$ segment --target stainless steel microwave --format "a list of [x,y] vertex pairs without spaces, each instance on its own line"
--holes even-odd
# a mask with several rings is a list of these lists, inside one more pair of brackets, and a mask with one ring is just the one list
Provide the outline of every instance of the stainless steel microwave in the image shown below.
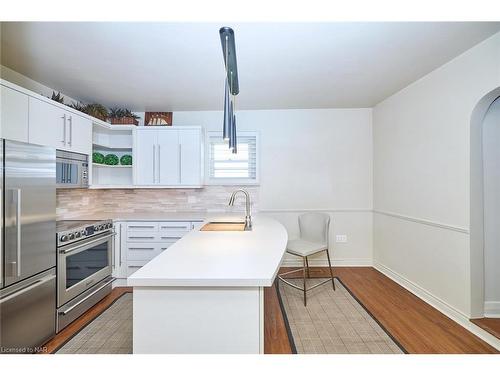
[[83,154],[59,150],[56,150],[56,188],[88,188],[88,156]]

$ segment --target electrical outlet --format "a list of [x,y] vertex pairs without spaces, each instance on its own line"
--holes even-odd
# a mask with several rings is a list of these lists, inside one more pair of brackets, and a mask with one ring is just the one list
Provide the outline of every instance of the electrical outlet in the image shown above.
[[347,243],[347,235],[336,235],[336,242],[339,243]]

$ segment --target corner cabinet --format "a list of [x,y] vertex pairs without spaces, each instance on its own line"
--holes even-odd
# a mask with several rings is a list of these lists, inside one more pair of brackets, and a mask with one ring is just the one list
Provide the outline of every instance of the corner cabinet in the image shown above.
[[142,127],[135,130],[133,156],[135,172],[135,185],[147,187],[201,187],[203,183],[202,136],[202,127],[170,127],[160,128]]

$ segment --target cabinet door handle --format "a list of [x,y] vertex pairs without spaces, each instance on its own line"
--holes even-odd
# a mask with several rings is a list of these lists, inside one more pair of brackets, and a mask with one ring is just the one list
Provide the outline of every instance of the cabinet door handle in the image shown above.
[[181,160],[182,147],[180,143],[178,146],[178,177],[179,185],[181,182],[181,177],[182,179],[181,170],[182,165]]
[[71,146],[72,146],[72,116],[69,116],[68,120],[69,124],[69,138],[68,145]]
[[122,257],[121,248],[123,235],[122,226],[120,223],[119,228],[120,235],[119,248],[119,265],[120,269],[122,265]]
[[65,114],[61,117],[63,120],[63,138],[61,142],[64,145],[66,145],[66,114]]
[[160,158],[161,153],[160,144],[158,144],[158,183],[160,183],[161,175],[161,156]]
[[155,248],[151,247],[145,248],[147,247],[140,247],[142,248],[136,247],[130,247],[127,249],[132,250],[155,250]]
[[153,145],[153,183],[156,183],[156,170],[155,166],[156,162],[155,163],[156,157],[156,152],[155,154],[156,145]]
[[154,239],[154,237],[152,236],[130,236],[127,238],[132,239]]

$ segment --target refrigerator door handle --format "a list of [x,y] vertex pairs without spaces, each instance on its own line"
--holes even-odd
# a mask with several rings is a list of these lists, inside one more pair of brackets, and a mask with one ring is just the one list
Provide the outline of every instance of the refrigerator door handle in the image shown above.
[[0,300],[0,304],[4,303],[12,299],[17,297],[22,294],[37,287],[40,284],[45,283],[57,277],[55,276],[57,275],[50,275],[42,278],[17,291],[8,295]]
[[17,236],[16,241],[17,239],[16,252],[16,262],[17,276],[20,277],[21,275],[21,219],[20,221],[21,213],[21,189],[17,189],[16,213],[16,228],[17,232],[16,234]]

